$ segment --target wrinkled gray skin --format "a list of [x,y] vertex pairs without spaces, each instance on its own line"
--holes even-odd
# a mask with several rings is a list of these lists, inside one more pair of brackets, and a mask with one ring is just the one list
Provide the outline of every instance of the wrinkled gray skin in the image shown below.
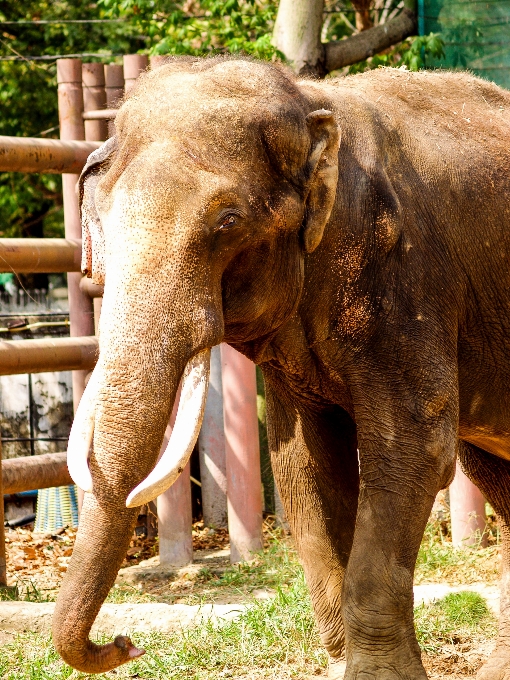
[[143,77],[117,116],[117,143],[111,141],[89,164],[82,179],[84,222],[92,236],[93,279],[106,278],[100,333],[99,384],[91,465],[95,493],[87,494],[74,553],[56,606],[54,640],[65,661],[86,672],[106,671],[136,655],[126,637],[100,649],[88,641],[88,632],[126,553],[137,512],[124,507],[127,494],[154,466],[182,371],[189,359],[201,350],[225,340],[262,366],[266,383],[270,442],[274,471],[306,574],[322,639],[333,661],[346,654],[348,680],[425,679],[413,627],[412,579],[417,552],[435,495],[452,480],[456,455],[499,514],[503,541],[503,582],[500,633],[495,652],[480,673],[481,680],[510,680],[510,578],[509,574],[510,450],[510,202],[510,94],[468,75],[381,70],[350,78],[321,82],[299,81],[278,67],[242,61],[177,60]]

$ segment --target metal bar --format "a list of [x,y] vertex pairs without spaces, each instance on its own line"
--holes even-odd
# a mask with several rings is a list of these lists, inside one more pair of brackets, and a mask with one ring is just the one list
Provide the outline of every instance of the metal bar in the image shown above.
[[5,438],[5,437],[0,440],[5,443],[14,442],[40,441],[48,442],[63,441],[68,441],[68,437],[27,437]]
[[33,238],[0,238],[0,272],[29,273],[48,273],[79,272],[81,268],[81,239]]
[[117,114],[117,109],[104,109],[100,110],[93,110],[85,111],[82,115],[84,121],[96,121],[111,120],[115,118]]
[[7,375],[72,370],[79,370],[88,373],[94,366],[97,360],[98,348],[98,341],[96,337],[80,337],[11,341],[0,340],[0,375]]
[[6,560],[5,535],[4,520],[5,522],[4,513],[4,507],[3,496],[4,492],[3,483],[3,473],[2,450],[2,445],[0,440],[0,587],[7,587]]
[[67,468],[67,452],[42,454],[34,456],[28,456],[2,460],[3,494],[13,494],[25,491],[73,484]]
[[56,327],[69,326],[69,322],[67,319],[63,321],[51,322],[38,322],[21,326],[17,326],[4,328],[0,327],[0,333],[13,333],[15,334],[24,331],[32,330],[49,327]]
[[66,141],[25,137],[0,136],[0,172],[47,173],[57,174],[70,172],[75,173],[80,173],[88,157],[100,144],[95,142],[75,141]]
[[92,279],[83,276],[80,282],[80,286],[81,290],[87,294],[91,298],[102,298],[104,293],[104,286],[92,283]]
[[34,414],[33,386],[32,380],[32,376],[29,372],[28,377],[28,388],[29,410],[29,422],[30,444],[30,450],[31,456],[35,456],[35,448],[34,435],[35,431]]

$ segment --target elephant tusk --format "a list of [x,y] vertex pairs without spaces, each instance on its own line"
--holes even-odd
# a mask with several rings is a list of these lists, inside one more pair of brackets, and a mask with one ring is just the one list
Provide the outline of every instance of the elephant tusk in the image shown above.
[[75,415],[68,442],[67,457],[67,464],[70,475],[76,485],[86,492],[92,492],[92,479],[88,462],[89,453],[92,442],[94,431],[95,410],[97,390],[97,369],[94,369],[82,397]]
[[199,353],[188,362],[183,373],[181,395],[174,426],[167,446],[163,454],[150,474],[127,496],[126,505],[129,509],[138,507],[151,501],[169,488],[176,480],[182,472],[190,457],[199,434],[203,418],[208,389],[210,368],[210,349],[205,349]]

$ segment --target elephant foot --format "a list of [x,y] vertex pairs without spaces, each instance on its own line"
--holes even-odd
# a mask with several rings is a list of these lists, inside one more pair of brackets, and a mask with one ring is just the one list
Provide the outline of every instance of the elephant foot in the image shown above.
[[481,667],[476,676],[476,680],[510,680],[510,647],[500,648],[496,647],[496,648],[485,664]]
[[344,680],[427,680],[427,676],[420,659],[407,659],[405,663],[398,659],[398,655],[395,659],[382,658],[375,655],[367,656],[363,655],[362,657],[353,657],[348,663],[344,677]]
[[337,659],[329,656],[328,672],[327,676],[328,680],[343,680],[345,673],[346,667],[346,663],[345,659]]

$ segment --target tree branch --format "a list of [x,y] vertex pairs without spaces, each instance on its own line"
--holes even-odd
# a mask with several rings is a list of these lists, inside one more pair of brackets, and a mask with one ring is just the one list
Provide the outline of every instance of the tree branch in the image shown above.
[[383,24],[370,28],[344,40],[327,42],[324,46],[326,71],[330,72],[364,60],[394,45],[408,37],[416,34],[416,13],[405,7],[402,12],[396,17]]

